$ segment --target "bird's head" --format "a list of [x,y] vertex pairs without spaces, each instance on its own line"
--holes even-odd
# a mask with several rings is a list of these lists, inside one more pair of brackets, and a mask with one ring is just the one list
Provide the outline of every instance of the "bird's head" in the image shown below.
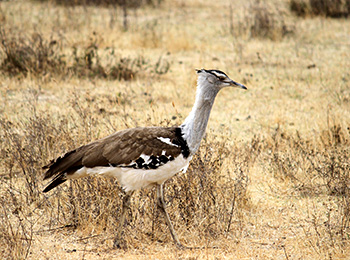
[[208,85],[218,90],[225,87],[236,87],[244,89],[248,89],[245,86],[232,80],[223,72],[219,70],[213,70],[199,69],[201,70],[196,70],[198,75],[198,86],[204,85],[206,86]]

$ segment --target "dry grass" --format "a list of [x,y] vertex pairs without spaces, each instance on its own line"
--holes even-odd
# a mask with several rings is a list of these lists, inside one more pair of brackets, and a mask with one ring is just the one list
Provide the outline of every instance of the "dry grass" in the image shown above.
[[248,39],[252,38],[267,39],[276,41],[288,36],[295,34],[295,28],[290,20],[283,7],[269,2],[263,2],[256,0],[252,1],[248,1],[248,5],[243,5],[243,14],[237,19],[237,15],[234,11],[232,5],[230,7],[230,22],[229,31],[234,36]]
[[65,65],[64,56],[59,53],[57,48],[59,44],[54,40],[48,41],[44,39],[40,33],[33,33],[30,38],[21,36],[21,32],[14,30],[5,31],[4,28],[0,33],[1,48],[4,57],[0,66],[0,70],[12,75],[16,75],[20,74],[27,75],[28,73],[33,74],[36,76],[54,72],[58,73],[62,73]]
[[156,6],[160,4],[163,0],[132,0],[128,1],[122,0],[76,0],[72,1],[66,0],[40,0],[38,1],[45,2],[52,2],[59,5],[70,6],[84,6],[88,5],[97,6],[126,6],[130,8],[139,8],[146,5]]
[[[0,2],[0,17],[2,24],[0,91],[0,204],[0,255],[2,259],[204,259],[346,259],[350,253],[350,167],[350,111],[350,62],[349,21],[345,19],[301,18],[293,17],[288,9],[289,1],[250,2],[236,1],[230,5],[225,1],[210,2],[195,0],[186,2],[164,1],[157,9],[146,6],[129,13],[129,28],[124,30],[122,10],[90,6],[67,7],[49,2],[25,1]],[[219,95],[213,110],[206,137],[186,174],[180,174],[167,182],[165,193],[168,209],[183,244],[208,247],[202,250],[180,251],[173,244],[165,223],[156,210],[153,189],[139,191],[133,199],[124,232],[126,250],[113,250],[111,246],[117,225],[123,191],[113,179],[94,178],[71,181],[44,195],[41,166],[68,150],[127,127],[180,124],[188,114],[194,100],[196,76],[193,69],[202,67],[222,69],[234,79],[247,85],[247,92],[224,89]],[[122,64],[122,58],[136,75],[110,77],[111,69]],[[293,31],[283,35],[283,25]]]
[[0,39],[1,43],[0,48],[5,56],[0,65],[0,70],[11,76],[26,76],[30,74],[37,77],[49,77],[53,75],[60,77],[70,75],[77,77],[98,78],[103,78],[111,80],[132,80],[138,75],[143,73],[156,74],[166,74],[169,70],[170,64],[160,56],[153,64],[147,59],[140,55],[134,58],[126,57],[118,57],[115,49],[111,48],[99,49],[96,37],[90,39],[89,44],[80,49],[74,46],[70,54],[64,54],[59,48],[63,43],[52,39],[49,41],[44,39],[43,35],[39,33],[35,33],[29,38],[24,35],[24,33],[17,30],[13,31],[8,31],[2,30],[0,34]]
[[350,0],[307,0],[309,1],[303,0],[290,0],[290,9],[296,14],[303,17],[308,16],[324,16],[336,18],[348,17],[350,14]]

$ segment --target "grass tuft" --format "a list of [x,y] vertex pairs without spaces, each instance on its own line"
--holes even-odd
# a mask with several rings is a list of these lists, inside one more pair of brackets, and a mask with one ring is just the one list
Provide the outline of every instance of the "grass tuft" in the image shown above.
[[[327,231],[332,239],[338,236],[340,240],[345,240],[349,238],[350,232],[350,224],[348,220],[350,219],[350,194],[349,190],[350,184],[350,151],[348,147],[350,142],[350,134],[349,127],[344,129],[338,125],[334,125],[328,129],[320,132],[320,134],[315,140],[302,138],[297,132],[296,135],[287,134],[278,127],[272,136],[272,140],[265,148],[272,152],[268,159],[276,178],[281,178],[285,181],[292,183],[292,192],[301,196],[313,197],[324,196],[328,196],[330,201],[335,204],[327,208],[327,214],[334,215],[331,223],[327,223],[332,226]],[[334,208],[338,209],[335,215],[331,212]]]
[[56,4],[66,6],[78,6],[83,5],[83,6],[87,5],[94,6],[110,6],[112,5],[125,6],[129,8],[138,8],[146,5],[153,6],[159,5],[162,1],[163,0],[128,0],[130,1],[122,0],[76,0],[72,1],[68,0],[39,0],[42,2],[53,2]]
[[34,76],[45,75],[48,73],[62,73],[66,65],[64,58],[64,55],[60,54],[58,48],[58,42],[55,40],[46,41],[40,33],[34,33],[31,37],[27,37],[22,33],[11,30],[0,29],[0,48],[4,55],[4,59],[1,61],[0,70],[13,76],[21,74],[24,75],[33,74]]
[[252,1],[249,5],[245,7],[244,14],[236,23],[237,17],[233,16],[233,11],[231,6],[230,15],[230,30],[231,34],[237,37],[243,37],[274,40],[275,41],[280,40],[286,36],[294,33],[295,27],[287,22],[284,14],[278,7],[271,5],[265,3],[260,1]]
[[[0,63],[0,70],[9,75],[14,76],[23,75],[44,76],[48,74],[53,74],[61,76],[70,75],[80,78],[102,78],[112,80],[132,80],[138,75],[144,73],[148,73],[152,75],[159,75],[167,73],[170,68],[170,63],[161,56],[154,63],[142,56],[131,58],[119,57],[114,48],[108,48],[101,50],[95,42],[91,42],[87,47],[81,50],[74,47],[72,49],[72,54],[66,56],[59,48],[60,43],[56,40],[47,41],[40,33],[35,33],[29,38],[10,30],[8,31],[0,30],[0,47],[5,56]],[[108,63],[102,63],[101,60],[108,60]],[[100,53],[104,54],[102,58]]]
[[79,52],[75,47],[73,51],[74,64],[67,69],[75,76],[83,78],[85,77],[92,78],[103,78],[111,80],[132,80],[139,74],[148,72],[154,75],[156,74],[160,75],[168,72],[170,68],[170,63],[160,57],[154,64],[142,56],[139,56],[135,58],[119,58],[115,53],[115,49],[108,49],[106,55],[111,62],[102,65],[101,60],[105,59],[99,54],[101,51],[96,44],[91,44],[86,48]]
[[335,18],[348,17],[350,14],[350,0],[291,0],[289,4],[290,6],[290,10],[299,16],[305,17],[306,16],[323,16]]

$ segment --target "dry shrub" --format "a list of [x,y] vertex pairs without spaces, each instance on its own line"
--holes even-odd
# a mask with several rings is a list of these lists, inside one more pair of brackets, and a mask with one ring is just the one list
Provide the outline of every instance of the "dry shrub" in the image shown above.
[[0,255],[8,259],[25,259],[28,255],[31,246],[33,235],[33,227],[35,223],[31,217],[33,213],[29,209],[32,205],[37,204],[40,200],[41,195],[40,186],[41,177],[38,173],[41,169],[42,158],[45,154],[47,148],[53,141],[51,137],[52,132],[45,132],[52,129],[46,125],[47,118],[34,118],[34,117],[25,122],[12,122],[0,117],[0,159],[4,167],[4,172],[0,179],[1,190],[0,195],[0,202],[1,206],[0,213],[0,236],[2,244]]
[[32,226],[28,220],[26,215],[22,212],[21,207],[16,207],[11,199],[16,197],[15,193],[9,189],[6,190],[6,196],[2,195],[0,198],[1,207],[0,212],[0,238],[2,242],[1,246],[0,255],[1,259],[26,259],[29,254],[32,242],[33,237],[33,233]]
[[330,194],[338,196],[349,195],[348,191],[350,187],[350,166],[348,162],[350,161],[350,153],[349,148],[350,140],[349,136],[350,132],[349,127],[347,129],[343,129],[340,125],[333,125],[328,129],[322,132],[320,136],[322,147],[322,156],[319,161],[315,168],[319,176],[321,176],[325,181],[327,189]]
[[[133,9],[142,8],[147,6],[152,7],[157,7],[161,5],[162,0],[39,0],[42,2],[52,2],[58,5],[61,5],[67,7],[82,6],[86,7],[87,6],[99,6],[113,8],[116,12],[116,6],[120,6],[122,10],[123,14],[123,26],[124,30],[128,30],[129,24],[129,14],[128,10]],[[113,14],[111,22],[111,27],[115,18]]]
[[64,55],[59,53],[57,41],[53,40],[48,41],[43,38],[41,34],[35,32],[31,37],[27,37],[23,34],[17,31],[12,30],[8,31],[1,29],[0,32],[0,48],[4,57],[1,62],[0,66],[0,70],[11,75],[16,75],[21,74],[26,75],[29,73],[35,75],[44,75],[48,73],[62,73],[65,67]]
[[[328,202],[323,204],[324,210],[318,213],[320,219],[324,219],[324,223],[315,224],[316,235],[320,235],[320,229],[324,229],[324,233],[329,235],[329,240],[333,248],[336,241],[348,240],[350,235],[350,167],[349,163],[350,159],[350,152],[349,148],[350,140],[350,133],[349,128],[344,128],[338,125],[333,125],[316,136],[312,139],[308,139],[302,138],[297,132],[295,135],[287,134],[279,128],[277,128],[270,141],[266,142],[264,147],[268,152],[268,156],[266,156],[272,170],[275,174],[276,178],[282,178],[284,181],[289,180],[294,186],[293,192],[299,196],[322,197],[326,196]],[[319,240],[325,242],[326,240],[320,236]]]
[[[44,2],[51,2],[63,6],[67,7],[82,6],[86,7],[87,6],[94,6],[114,8],[114,12],[116,10],[116,6],[120,6],[122,8],[123,16],[123,26],[124,30],[128,30],[129,24],[129,14],[128,10],[133,9],[142,8],[147,6],[150,7],[156,7],[160,6],[160,5],[163,0],[38,0]],[[111,22],[115,20],[113,16]]]
[[236,16],[233,15],[233,11],[231,7],[230,21],[230,30],[233,35],[241,37],[246,35],[251,38],[258,38],[274,40],[279,40],[288,35],[293,34],[295,30],[294,26],[287,24],[286,19],[282,11],[277,8],[276,6],[272,6],[265,2],[257,1],[253,1],[246,9],[242,18],[238,20],[237,24],[235,24]]
[[[73,53],[74,63],[68,69],[72,74],[79,77],[102,78],[122,80],[131,80],[135,78],[138,73],[147,72],[151,74],[156,74],[160,75],[168,72],[170,68],[170,63],[165,60],[160,56],[157,62],[153,64],[147,59],[142,56],[139,56],[135,58],[121,58],[116,55],[114,49],[107,49],[106,57],[101,57],[100,53],[101,51],[95,43],[91,43],[90,45],[81,51],[76,48],[73,49]],[[107,63],[103,64],[101,60],[109,60]]]
[[287,26],[283,18],[277,12],[273,12],[271,8],[267,6],[262,4],[258,1],[251,5],[249,12],[252,14],[252,23],[250,29],[252,39],[253,38],[268,38],[274,40],[283,38],[287,33]]
[[291,0],[289,4],[290,8],[290,10],[299,16],[305,17],[306,16],[310,14],[311,12],[310,8],[309,1],[303,0]]
[[111,5],[126,6],[130,8],[138,8],[147,5],[151,6],[155,6],[159,5],[162,1],[163,0],[39,0],[42,2],[54,2],[55,4],[67,6],[92,5],[90,6],[107,6]]
[[[25,120],[18,122],[0,118],[1,134],[1,154],[0,152],[1,160],[5,166],[5,175],[10,180],[20,178],[24,178],[23,194],[27,200],[26,203],[31,203],[41,196],[41,183],[42,175],[37,173],[42,172],[41,168],[45,159],[53,152],[67,148],[66,144],[71,143],[73,138],[69,135],[75,132],[68,127],[68,120],[64,118],[53,118],[49,115],[39,115],[34,113],[32,117],[26,118]],[[65,144],[56,141],[64,135],[64,140],[69,142]]]
[[[247,174],[249,161],[246,149],[240,151],[237,149],[232,153],[232,148],[227,145],[225,141],[212,140],[203,142],[200,150],[193,160],[186,174],[181,174],[169,181],[165,200],[169,201],[172,209],[172,218],[177,222],[180,227],[184,227],[201,240],[205,239],[209,240],[215,240],[229,233],[234,234],[237,239],[241,228],[241,215],[242,209],[248,205],[248,198],[247,194],[248,178]],[[222,170],[224,160],[230,161],[230,170]],[[233,228],[229,227],[235,223],[236,224]]]
[[[50,220],[47,224],[58,223],[63,223],[60,219],[63,215],[55,200],[49,200],[42,194],[42,167],[53,155],[65,150],[73,148],[75,139],[73,135],[76,133],[77,124],[72,124],[72,118],[63,116],[59,117],[37,112],[35,100],[29,102],[28,107],[29,116],[23,116],[22,121],[10,120],[5,117],[0,117],[0,160],[3,166],[0,178],[0,236],[2,243],[0,253],[1,259],[24,259],[28,257],[35,233],[34,228],[38,223],[42,223],[43,212]],[[78,125],[81,131],[85,131],[89,126]],[[85,125],[88,122],[81,120]]]
[[[75,48],[72,49],[72,55],[65,56],[58,46],[62,44],[55,40],[48,41],[39,33],[34,33],[30,39],[19,32],[0,30],[0,47],[4,57],[1,61],[0,70],[12,76],[19,75],[27,76],[29,74],[36,76],[44,76],[48,73],[62,76],[69,75],[85,78],[85,77],[94,78],[105,78],[115,80],[132,80],[139,74],[145,72],[152,75],[158,74],[159,75],[167,73],[170,68],[170,63],[160,56],[156,62],[152,62],[142,56],[131,58],[119,57],[113,48],[107,48],[104,50],[99,49],[97,44],[93,41],[86,47],[81,49]],[[69,59],[74,59],[71,63]],[[102,58],[100,53],[103,53]]]
[[312,195],[326,193],[330,195],[342,195],[345,191],[347,187],[350,187],[350,178],[349,174],[350,168],[347,162],[350,160],[350,153],[348,147],[350,142],[348,129],[343,129],[338,125],[334,125],[327,130],[321,131],[320,135],[313,140],[303,138],[297,133],[293,135],[288,134],[277,128],[271,139],[269,147],[271,154],[271,166],[274,170],[276,177],[284,179],[287,178],[292,181],[297,189]]
[[299,16],[305,17],[306,16],[324,16],[336,18],[344,17],[348,17],[350,13],[350,0],[291,0],[289,4],[290,6],[290,10]]

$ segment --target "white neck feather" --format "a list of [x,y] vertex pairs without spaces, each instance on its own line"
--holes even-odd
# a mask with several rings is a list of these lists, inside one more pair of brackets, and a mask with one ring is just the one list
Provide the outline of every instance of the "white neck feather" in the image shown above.
[[193,154],[198,150],[200,143],[205,133],[209,118],[210,113],[216,96],[219,90],[220,89],[215,88],[211,83],[207,81],[205,76],[199,75],[197,83],[197,90],[195,102],[191,112],[184,122],[181,126],[184,140],[185,139],[190,150],[190,153]]

